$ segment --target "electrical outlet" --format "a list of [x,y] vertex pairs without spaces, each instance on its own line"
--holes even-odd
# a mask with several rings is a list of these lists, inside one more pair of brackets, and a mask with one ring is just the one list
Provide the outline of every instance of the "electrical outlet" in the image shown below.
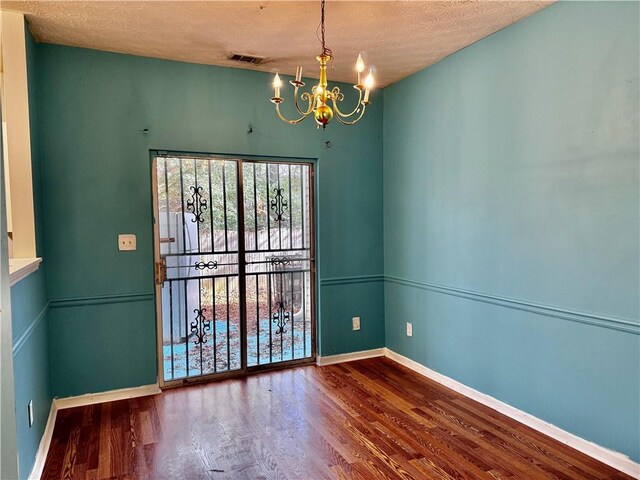
[[352,320],[352,326],[354,331],[360,330],[360,326],[361,320],[359,316],[357,317],[353,317]]
[[33,408],[33,404],[32,399],[30,399],[28,405],[28,417],[29,423],[28,421],[29,427],[30,428],[31,428],[34,422]]
[[120,251],[136,251],[136,235],[132,234],[118,234],[118,247]]
[[408,337],[412,337],[413,335],[412,323],[407,322],[406,327],[406,334]]

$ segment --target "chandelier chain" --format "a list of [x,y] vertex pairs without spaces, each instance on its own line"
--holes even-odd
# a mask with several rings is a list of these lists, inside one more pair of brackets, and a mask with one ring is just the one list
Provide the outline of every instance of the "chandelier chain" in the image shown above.
[[332,55],[332,50],[326,46],[325,37],[325,0],[321,0],[321,21],[320,25],[321,35],[322,55]]

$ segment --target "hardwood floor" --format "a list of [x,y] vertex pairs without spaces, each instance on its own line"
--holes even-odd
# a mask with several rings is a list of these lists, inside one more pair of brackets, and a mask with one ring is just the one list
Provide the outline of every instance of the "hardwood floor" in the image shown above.
[[310,366],[254,375],[246,378],[169,390],[159,395],[59,411],[43,478],[48,479],[325,479],[368,479],[389,478],[416,479],[627,479],[631,478],[526,426],[416,374],[387,359],[381,358],[323,367]]

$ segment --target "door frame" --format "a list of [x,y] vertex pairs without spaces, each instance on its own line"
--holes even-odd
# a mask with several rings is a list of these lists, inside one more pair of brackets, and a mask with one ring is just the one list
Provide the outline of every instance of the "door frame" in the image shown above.
[[[151,171],[152,215],[153,231],[153,259],[156,324],[157,379],[160,388],[165,389],[188,385],[241,377],[260,372],[277,370],[316,363],[317,359],[318,327],[318,304],[319,288],[318,275],[317,220],[316,209],[317,197],[316,174],[317,158],[254,156],[256,155],[236,155],[225,153],[214,153],[153,149],[149,151]],[[156,264],[160,259],[160,237],[158,217],[158,192],[156,159],[160,157],[181,157],[232,160],[237,164],[237,179],[238,217],[243,219],[238,224],[238,271],[241,335],[240,339],[242,368],[234,371],[202,375],[195,377],[164,381],[164,361],[162,319],[162,285],[157,282]],[[310,202],[309,211],[310,264],[311,318],[311,356],[306,358],[247,367],[246,288],[246,259],[245,252],[243,167],[244,163],[264,163],[309,166],[309,196]]]

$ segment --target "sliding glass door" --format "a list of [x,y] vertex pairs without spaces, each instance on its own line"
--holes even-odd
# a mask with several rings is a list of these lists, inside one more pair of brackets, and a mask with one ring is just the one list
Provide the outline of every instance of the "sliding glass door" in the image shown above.
[[306,163],[284,163],[188,155],[163,154],[154,157],[155,256],[158,326],[158,351],[164,385],[246,373],[251,371],[313,361],[315,357],[315,258],[313,207],[313,165]]

